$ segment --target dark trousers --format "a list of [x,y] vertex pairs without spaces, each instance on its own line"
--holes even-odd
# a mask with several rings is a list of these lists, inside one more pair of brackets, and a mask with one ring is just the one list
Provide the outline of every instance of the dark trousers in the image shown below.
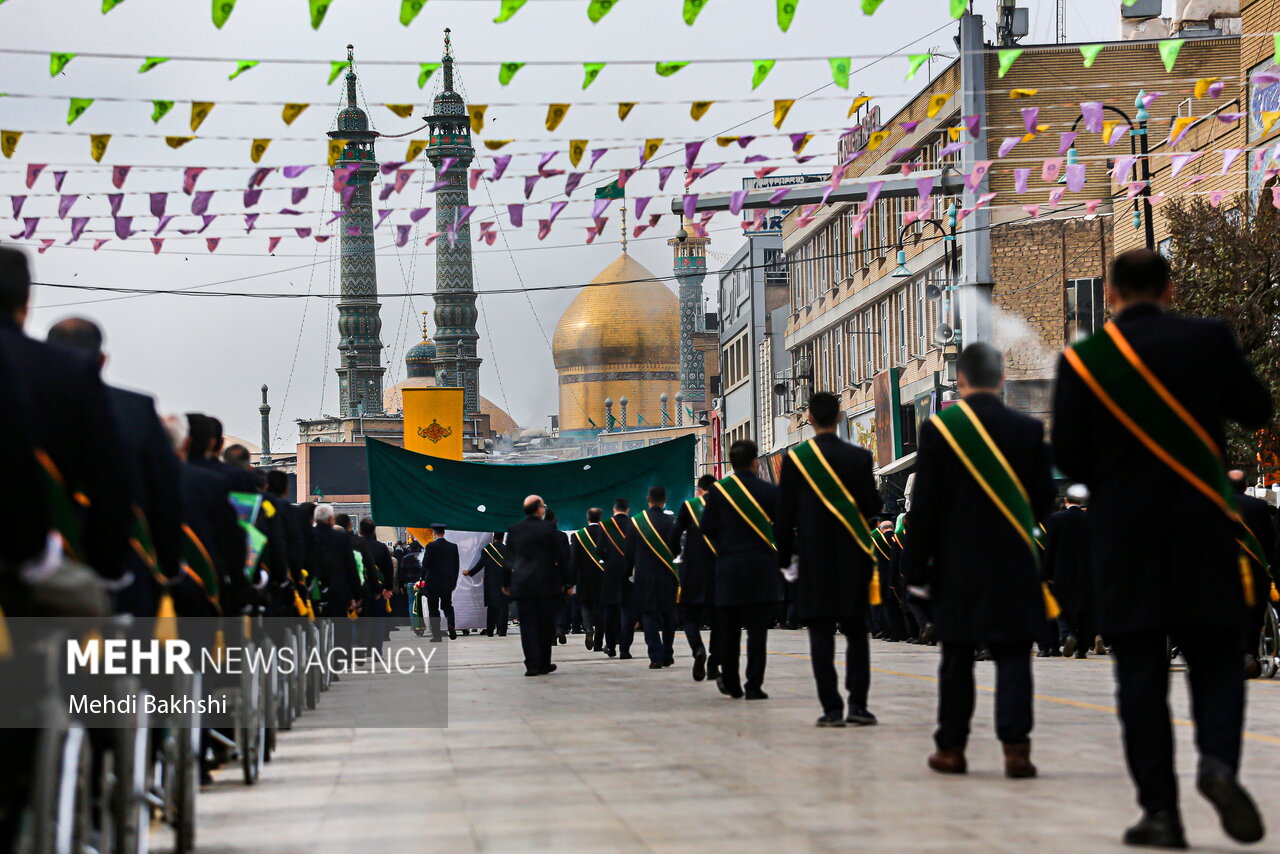
[[603,619],[605,611],[605,606],[597,604],[590,604],[580,603],[581,623],[585,633],[591,636],[592,644],[587,648],[596,651],[603,650],[605,633],[603,623]]
[[918,625],[920,632],[923,632],[925,628],[931,621],[930,604],[928,600],[919,598],[911,594],[907,594],[905,606],[907,610]]
[[[1120,714],[1127,764],[1138,791],[1139,803],[1146,812],[1178,808],[1174,758],[1174,740],[1168,704],[1169,667],[1166,632],[1106,634],[1114,652]],[[1238,629],[1200,627],[1175,630],[1171,636],[1186,658],[1197,747],[1202,758],[1211,757],[1224,763],[1233,772],[1239,769],[1245,704],[1245,687]]]
[[846,637],[846,658],[845,688],[848,693],[850,710],[866,711],[870,677],[869,646],[862,616],[851,616],[839,618],[810,619],[808,625],[811,663],[820,702],[825,713],[843,715],[844,705],[839,689],[834,659],[837,630]]
[[557,613],[563,604],[563,595],[527,598],[516,600],[517,613],[520,623],[520,634],[526,672],[546,673],[551,665],[551,652],[556,640],[557,628]]
[[506,636],[509,622],[509,602],[505,601],[500,606],[491,606],[486,609],[486,631],[491,635],[496,634],[500,636]]
[[[1033,698],[1030,644],[1023,642],[993,642],[988,645],[996,670],[995,722],[997,737],[1005,745],[1027,744],[1033,724]],[[938,728],[934,736],[938,749],[964,748],[967,743],[975,704],[974,667],[975,644],[943,642],[939,675]]]
[[718,606],[719,628],[717,632],[718,658],[722,676],[727,686],[736,687],[740,685],[739,663],[742,629],[747,631],[747,658],[745,672],[745,689],[758,691],[762,686],[766,665],[768,629],[776,611],[776,602],[741,605]]
[[618,644],[620,652],[629,653],[634,639],[636,624],[639,618],[639,614],[631,603],[625,601],[620,607],[620,619],[618,637]]
[[440,633],[440,615],[443,610],[449,630],[453,630],[455,623],[455,614],[452,601],[453,590],[437,594],[427,593],[427,605],[432,635],[438,637]]
[[1069,628],[1069,632],[1075,635],[1079,643],[1081,649],[1087,651],[1092,645],[1097,634],[1091,612],[1087,610],[1075,610],[1067,613],[1067,621]]
[[[715,662],[717,619],[713,605],[700,603],[679,606],[678,615],[682,628],[690,647],[691,653],[695,656],[708,653],[710,647],[709,663]],[[710,626],[708,643],[704,644],[701,634],[702,625]]]
[[650,661],[665,665],[673,660],[673,647],[676,621],[674,610],[645,611],[641,614],[644,636]]
[[[385,627],[386,619],[385,608],[380,600],[371,606],[366,604],[365,613],[356,621],[357,647],[363,649],[380,650],[385,639]],[[380,610],[384,613],[378,614],[375,610]],[[371,615],[370,610],[375,611]]]
[[618,604],[605,604],[600,607],[602,611],[602,626],[597,627],[598,631],[602,631],[604,636],[604,647],[612,649],[618,645],[622,615],[622,606]]

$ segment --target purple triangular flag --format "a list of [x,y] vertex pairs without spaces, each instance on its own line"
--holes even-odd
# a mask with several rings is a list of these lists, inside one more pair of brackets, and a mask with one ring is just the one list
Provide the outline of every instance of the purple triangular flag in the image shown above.
[[609,150],[606,148],[601,148],[597,149],[593,149],[591,153],[591,160],[588,169],[594,168],[596,162]]
[[433,209],[429,207],[424,207],[422,208],[417,208],[410,212],[409,217],[412,223],[416,223],[428,214]]
[[309,188],[304,186],[305,187],[296,187],[291,190],[291,204],[300,204],[305,199],[309,192]]
[[202,167],[188,167],[184,169],[183,190],[184,194],[190,195],[194,192],[194,188],[197,180],[206,168]]
[[207,210],[214,192],[215,191],[209,190],[203,191],[196,191],[193,196],[191,211],[193,215],[203,215]]
[[258,167],[252,174],[247,186],[250,187],[261,187],[265,180],[274,169],[274,167]]
[[494,157],[494,169],[488,179],[490,181],[497,181],[502,177],[509,165],[513,155],[500,155]]
[[605,198],[598,198],[594,200],[591,216],[592,219],[598,219],[610,205],[613,199]]
[[251,208],[257,205],[263,192],[261,189],[247,189],[243,191],[243,206],[246,208]]
[[12,211],[14,220],[18,218],[27,198],[27,195],[13,195],[11,198]]
[[686,170],[692,169],[698,155],[703,145],[703,140],[685,143],[685,166]]
[[202,222],[202,227],[195,233],[199,234],[204,232],[212,223],[217,217],[217,215],[212,215],[206,214],[201,216]]
[[404,189],[413,174],[414,170],[410,169],[403,169],[397,171],[393,186],[394,192],[399,193]]
[[1020,195],[1027,193],[1027,186],[1029,177],[1031,172],[1031,168],[1018,168],[1014,170],[1014,176],[1015,192]]
[[124,197],[122,193],[115,193],[113,194],[108,194],[108,198],[111,214],[113,217],[117,216],[121,207]]
[[1035,134],[1040,111],[1040,107],[1026,107],[1021,109],[1021,113],[1024,123],[1024,128],[1027,134]]
[[540,176],[536,174],[525,176],[524,183],[524,194],[526,199],[530,198],[532,191]]
[[128,217],[114,216],[114,228],[116,237],[122,240],[127,239],[135,233],[131,229],[131,225],[132,217]]
[[566,197],[571,196],[573,192],[577,189],[586,173],[574,172],[570,172],[566,178],[565,188],[564,192]]
[[1081,114],[1086,130],[1092,133],[1101,133],[1103,126],[1104,106],[1102,102],[1094,101],[1080,102]]
[[259,216],[258,212],[250,214],[245,214],[244,218],[246,226],[246,233],[250,233],[255,229],[257,220]]
[[552,203],[548,220],[552,224],[567,205],[568,201],[558,201]]
[[404,224],[394,226],[395,232],[395,245],[398,247],[406,246],[412,226]]
[[74,204],[79,199],[79,194],[61,195],[58,208],[58,217],[61,219],[65,218]]
[[740,136],[737,141],[738,146],[742,149],[745,149],[757,137],[753,136]]
[[333,215],[331,219],[324,224],[327,225],[331,224],[339,219],[344,215],[344,211],[338,210],[340,211],[332,211]]
[[168,192],[149,193],[149,208],[152,216],[159,218],[164,216],[167,204]]
[[682,202],[682,210],[683,216],[687,219],[692,220],[696,214],[696,210],[699,197],[698,194],[684,195]]
[[312,235],[312,228],[300,227],[294,229],[299,238],[306,238]]
[[1067,189],[1073,192],[1080,192],[1086,181],[1086,164],[1082,163],[1072,164],[1066,166],[1066,181]]
[[293,179],[298,177],[304,173],[310,166],[303,165],[301,166],[285,166],[282,170],[284,177],[288,179]]
[[112,180],[113,186],[117,189],[122,189],[126,179],[132,167],[130,166],[112,166]]
[[635,216],[637,220],[642,219],[644,211],[651,200],[652,197],[645,196],[635,198]]
[[31,189],[38,177],[45,168],[47,164],[28,164],[26,175],[26,188]]
[[1073,145],[1079,133],[1073,131],[1071,132],[1064,132],[1059,134],[1060,142],[1058,152],[1059,156],[1064,156]]
[[932,194],[936,181],[936,176],[916,178],[916,182],[918,196],[922,201],[928,198]]
[[736,216],[740,213],[749,191],[747,190],[739,190],[731,193],[729,207],[729,211]]
[[394,186],[391,184],[385,184],[380,192],[378,197],[379,201],[387,201],[394,190]]
[[76,242],[80,237],[85,229],[89,221],[89,217],[73,217],[71,221],[71,236],[68,244]]
[[970,136],[976,139],[980,134],[982,119],[982,115],[963,116],[963,122]]
[[160,235],[174,217],[176,215],[165,215],[160,217],[157,227],[154,233],[156,236]]
[[53,179],[55,190],[56,191],[60,192],[67,173],[64,169],[63,171],[56,171],[52,172]]
[[523,214],[524,204],[509,204],[507,207],[510,220],[513,227],[520,228],[523,226]]
[[663,190],[675,167],[671,166],[658,167],[659,183],[659,191]]
[[386,218],[390,216],[395,211],[392,209],[384,209],[379,211],[379,216],[374,226],[375,230],[384,222]]

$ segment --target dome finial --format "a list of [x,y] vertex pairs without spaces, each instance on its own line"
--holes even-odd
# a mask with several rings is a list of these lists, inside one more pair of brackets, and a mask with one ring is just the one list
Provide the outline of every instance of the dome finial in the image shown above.
[[424,341],[429,339],[428,320],[427,320],[429,312],[425,310],[421,312],[422,318],[422,332]]

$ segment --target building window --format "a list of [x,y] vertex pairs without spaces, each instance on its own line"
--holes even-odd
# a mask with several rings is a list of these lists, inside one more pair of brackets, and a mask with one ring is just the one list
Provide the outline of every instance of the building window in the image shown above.
[[879,345],[877,349],[877,369],[886,369],[890,366],[891,360],[889,302],[885,300],[878,304],[876,308],[878,319],[878,339]]
[[897,317],[897,332],[898,364],[905,364],[909,357],[908,345],[907,295],[905,288],[895,295],[895,301]]
[[726,390],[731,390],[748,379],[750,353],[746,352],[748,348],[747,334],[744,332],[736,337],[724,347],[723,362],[723,382]]
[[785,285],[788,281],[788,274],[785,256],[780,249],[764,249],[763,254],[763,261],[766,285]]
[[1105,306],[1103,296],[1103,279],[1099,278],[1069,279],[1066,286],[1066,329],[1068,342],[1074,342],[1089,336],[1102,327],[1105,321]]
[[1171,257],[1173,252],[1173,238],[1167,238],[1158,242],[1157,247],[1157,251],[1159,254],[1167,259]]

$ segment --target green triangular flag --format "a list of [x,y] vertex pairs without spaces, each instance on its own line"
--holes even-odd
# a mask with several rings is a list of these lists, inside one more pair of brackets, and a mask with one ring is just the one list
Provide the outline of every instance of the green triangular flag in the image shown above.
[[434,72],[440,67],[440,63],[420,63],[420,73],[418,79],[418,88],[423,88]]
[[221,29],[229,18],[235,7],[237,0],[212,0],[212,18],[213,22],[217,28]]
[[331,71],[328,81],[330,86],[349,65],[348,61],[343,60],[341,61],[331,61]]
[[1175,66],[1178,55],[1182,47],[1183,43],[1182,39],[1161,40],[1158,44],[1159,52],[1165,68],[1168,73],[1172,73]]
[[850,57],[829,58],[828,59],[833,78],[836,85],[847,90],[849,84],[850,66]]
[[1019,48],[1009,48],[998,51],[998,56],[999,70],[998,77],[1003,78],[1019,57],[1023,54],[1023,49]]
[[872,15],[885,0],[862,0],[861,5],[862,10],[865,15]]
[[494,19],[494,23],[501,23],[506,21],[513,17],[528,0],[502,0],[501,10],[498,16]]
[[1093,65],[1097,58],[1104,48],[1104,44],[1093,44],[1089,45],[1082,45],[1079,49],[1083,57],[1083,66],[1088,69]]
[[149,71],[159,65],[169,61],[169,58],[163,57],[147,57],[139,68],[137,73],[144,73]]
[[235,79],[246,71],[251,69],[260,63],[258,61],[238,61],[236,70],[228,77],[230,81]]
[[499,75],[499,83],[506,87],[514,76],[525,64],[524,62],[505,62],[500,64]]
[[799,0],[776,0],[777,18],[777,25],[781,31],[786,32],[792,23]]
[[103,0],[102,5],[102,13],[105,14],[109,12],[124,1],[122,0]]
[[50,77],[56,77],[77,54],[73,53],[50,53]]
[[687,61],[673,61],[671,62],[659,62],[655,64],[655,71],[659,76],[668,77],[674,74],[689,64]]
[[90,98],[71,98],[69,104],[67,123],[69,125],[73,123],[94,103],[94,99]]
[[700,13],[710,0],[684,0],[683,11],[683,19],[687,25],[692,26]]
[[596,80],[606,64],[602,62],[583,62],[584,70],[584,79],[582,87],[584,90]]
[[311,27],[318,30],[324,19],[328,11],[331,0],[309,0]]
[[402,25],[407,26],[417,17],[425,4],[426,0],[402,0],[399,19]]
[[911,80],[915,75],[921,66],[925,64],[931,57],[930,53],[918,54],[909,55],[909,70],[905,80]]
[[1280,66],[1280,33],[1276,33],[1274,36],[1274,49],[1273,64]]
[[961,19],[968,10],[969,0],[950,0],[950,14],[953,19]]
[[587,14],[588,18],[594,23],[598,23],[604,16],[609,13],[619,0],[591,0]]
[[172,109],[174,105],[174,101],[168,100],[152,100],[153,108],[152,119],[153,123],[157,122]]
[[776,60],[753,60],[754,70],[752,85],[752,90],[756,89],[767,77],[775,65]]

